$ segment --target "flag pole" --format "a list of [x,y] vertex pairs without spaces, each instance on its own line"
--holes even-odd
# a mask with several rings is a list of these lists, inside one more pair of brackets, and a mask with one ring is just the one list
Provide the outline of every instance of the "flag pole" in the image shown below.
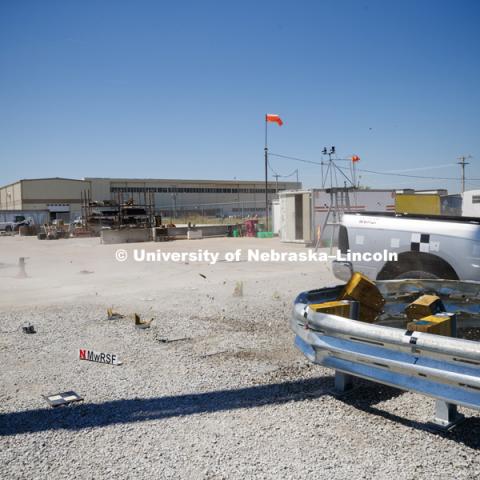
[[267,132],[267,126],[268,124],[267,119],[267,115],[265,115],[265,145],[264,149],[265,171],[265,198],[266,220],[266,231],[269,231],[269,222],[268,201],[268,155]]

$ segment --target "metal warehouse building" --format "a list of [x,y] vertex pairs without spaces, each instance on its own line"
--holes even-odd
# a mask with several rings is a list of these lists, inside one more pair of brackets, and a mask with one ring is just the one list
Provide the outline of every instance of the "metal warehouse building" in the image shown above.
[[[212,180],[148,179],[102,178],[89,177],[82,180],[61,178],[32,179],[24,180],[0,188],[0,210],[46,210],[50,212],[50,218],[63,218],[68,220],[81,214],[81,196],[88,192],[91,200],[96,201],[112,200],[122,202],[131,199],[137,204],[154,203],[156,212],[165,215],[177,216],[186,213],[223,216],[234,215],[243,216],[255,214],[265,215],[265,185],[263,181]],[[277,191],[300,188],[302,183],[290,182],[269,182],[268,187],[269,202],[276,195]]]
[[[227,180],[221,181],[211,180],[123,179],[85,178],[91,185],[93,199],[105,199],[120,200],[132,197],[135,203],[141,204],[148,200],[148,194],[153,196],[156,211],[165,215],[174,215],[186,212],[210,215],[239,215],[256,214],[263,215],[265,211],[265,184],[261,181],[249,181]],[[301,183],[291,182],[269,182],[268,187],[269,201],[278,191],[300,187]]]
[[80,215],[81,209],[81,192],[90,188],[90,183],[82,180],[59,178],[45,178],[43,179],[23,179],[11,184],[0,188],[0,210],[4,212],[21,212],[44,211],[49,212],[49,220],[56,218],[61,218],[68,220],[72,217]]

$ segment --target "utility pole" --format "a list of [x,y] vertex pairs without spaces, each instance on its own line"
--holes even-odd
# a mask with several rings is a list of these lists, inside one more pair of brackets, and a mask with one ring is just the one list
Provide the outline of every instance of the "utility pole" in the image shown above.
[[462,172],[462,194],[465,190],[465,166],[469,164],[470,163],[465,161],[468,159],[473,157],[470,155],[467,156],[461,156],[458,158],[459,160],[457,163],[461,166]]
[[281,176],[278,174],[274,174],[273,176],[275,177],[276,181],[276,194],[278,194],[278,178]]

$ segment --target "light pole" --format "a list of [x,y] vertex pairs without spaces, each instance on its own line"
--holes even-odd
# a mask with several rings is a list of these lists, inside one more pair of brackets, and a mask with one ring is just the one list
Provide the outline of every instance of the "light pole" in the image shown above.
[[174,190],[172,194],[171,193],[172,201],[172,213],[174,220],[176,217],[176,193]]

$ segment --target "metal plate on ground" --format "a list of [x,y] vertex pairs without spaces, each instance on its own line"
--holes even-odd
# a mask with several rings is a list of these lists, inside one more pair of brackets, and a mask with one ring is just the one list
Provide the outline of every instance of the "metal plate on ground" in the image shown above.
[[68,404],[75,402],[81,401],[84,399],[73,391],[69,391],[61,393],[45,396],[44,395],[45,400],[49,403],[50,406],[55,407]]

